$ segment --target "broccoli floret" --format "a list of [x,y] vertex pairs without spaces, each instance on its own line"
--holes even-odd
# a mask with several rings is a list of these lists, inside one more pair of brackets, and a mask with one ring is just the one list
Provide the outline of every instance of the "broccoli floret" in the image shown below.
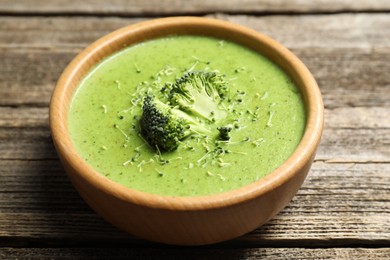
[[219,139],[225,141],[230,140],[229,133],[233,128],[227,126],[218,128],[214,127],[212,132],[210,127],[216,122],[226,118],[227,114],[227,110],[221,103],[225,98],[228,91],[228,85],[221,73],[198,71],[196,72],[188,72],[178,79],[172,84],[166,84],[161,90],[165,103],[148,94],[144,99],[143,106],[143,115],[141,121],[141,133],[145,140],[153,147],[162,151],[173,151],[177,148],[181,140],[193,134],[198,134],[216,137],[219,130]]
[[217,129],[219,132],[219,139],[223,141],[227,141],[230,140],[229,132],[230,133],[232,129],[232,126],[229,125],[227,126],[218,127]]
[[143,105],[143,113],[140,124],[141,124],[141,134],[151,146],[162,151],[172,151],[176,149],[182,139],[192,134],[208,134],[210,131],[206,125],[196,121],[186,113],[178,109],[164,103],[150,95],[147,95],[144,100]]
[[189,72],[183,75],[181,78],[177,79],[175,83],[170,86],[171,87],[169,97],[171,104],[177,106],[181,109],[191,113],[204,119],[211,120],[209,121],[224,119],[228,113],[221,106],[221,102],[225,97],[228,90],[227,83],[222,75],[214,72],[209,72],[197,71],[195,72]]

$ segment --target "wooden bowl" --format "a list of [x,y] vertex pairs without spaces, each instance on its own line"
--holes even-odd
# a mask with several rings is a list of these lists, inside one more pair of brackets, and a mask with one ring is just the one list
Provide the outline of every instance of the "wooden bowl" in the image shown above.
[[[62,74],[53,92],[50,107],[50,125],[53,140],[62,163],[74,186],[87,203],[101,216],[117,227],[141,238],[168,244],[183,245],[202,245],[224,241],[240,236],[261,226],[283,209],[296,193],[302,184],[312,163],[323,130],[323,104],[319,89],[312,75],[302,62],[286,48],[268,37],[248,28],[220,20],[191,17],[178,17],[151,20],[126,27],[113,32],[96,41],[79,54],[69,65]],[[150,194],[125,187],[108,179],[97,172],[82,159],[74,148],[68,132],[67,123],[67,114],[72,97],[81,80],[93,66],[109,55],[127,46],[150,39],[172,35],[183,34],[212,36],[235,42],[248,47],[266,56],[280,67],[295,80],[303,96],[307,113],[307,123],[303,138],[293,154],[277,169],[262,179],[238,189],[214,195],[193,197],[173,197]]]

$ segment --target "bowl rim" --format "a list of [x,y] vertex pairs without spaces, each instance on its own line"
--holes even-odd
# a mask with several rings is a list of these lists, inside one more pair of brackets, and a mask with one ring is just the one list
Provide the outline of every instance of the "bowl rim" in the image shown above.
[[[211,18],[182,16],[178,17],[159,18],[145,21],[130,25],[114,31],[95,41],[76,56],[65,69],[59,79],[53,91],[50,103],[49,115],[50,127],[54,144],[60,159],[64,161],[74,169],[73,173],[98,189],[110,195],[127,202],[146,207],[159,209],[187,211],[212,209],[231,206],[245,201],[249,201],[269,192],[285,183],[295,176],[305,165],[310,164],[314,157],[323,129],[323,106],[321,94],[315,79],[305,65],[291,52],[279,43],[264,34],[243,26],[229,22]],[[234,37],[247,37],[264,45],[272,51],[280,55],[285,63],[292,68],[292,73],[301,80],[300,90],[306,95],[305,106],[307,117],[305,132],[298,146],[288,159],[274,171],[254,182],[236,189],[220,193],[201,196],[170,196],[147,193],[126,187],[107,178],[96,171],[84,160],[79,156],[71,141],[67,128],[66,116],[72,93],[69,93],[70,86],[80,83],[76,78],[77,71],[87,63],[95,64],[99,61],[95,58],[104,48],[113,54],[115,50],[109,49],[111,45],[135,34],[140,35],[151,33],[151,35],[162,28],[192,28],[229,31]],[[152,37],[154,38],[165,36],[161,35]]]

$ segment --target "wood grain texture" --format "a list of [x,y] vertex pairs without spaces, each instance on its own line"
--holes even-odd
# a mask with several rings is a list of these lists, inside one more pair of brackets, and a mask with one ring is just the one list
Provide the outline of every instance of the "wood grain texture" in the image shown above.
[[[390,48],[366,50],[356,49],[306,49],[293,49],[294,53],[298,55],[312,72],[320,87],[326,108],[351,107],[390,107],[390,78],[384,73],[390,70],[390,65],[388,61],[390,57]],[[65,67],[77,53],[72,51],[58,51],[54,52],[42,51],[22,52],[10,50],[0,51],[0,58],[3,62],[0,66],[0,106],[26,105],[41,106],[48,106],[52,91],[60,74]],[[35,66],[38,62],[41,66]]]
[[355,1],[351,0],[344,0],[340,1],[334,0],[327,1],[317,0],[310,1],[296,0],[289,1],[277,0],[267,0],[263,1],[247,0],[221,0],[213,1],[201,0],[197,1],[193,0],[184,2],[179,0],[150,0],[146,1],[140,0],[127,1],[123,0],[112,0],[108,2],[103,0],[94,1],[92,0],[81,1],[70,0],[59,0],[55,1],[45,0],[2,0],[0,7],[1,12],[17,14],[22,13],[47,14],[53,13],[69,14],[100,14],[123,15],[159,15],[182,14],[193,14],[219,12],[236,13],[279,13],[277,12],[290,13],[330,12],[353,11],[381,11],[390,9],[390,5],[387,1],[377,0],[366,1],[362,0]]
[[[390,108],[386,107],[344,107],[346,108],[325,109],[325,127],[322,140],[316,156],[317,161],[346,162],[390,162],[390,152],[388,148],[390,141]],[[26,159],[32,160],[43,159],[56,159],[57,156],[51,141],[50,132],[48,128],[48,108],[31,108],[21,107],[17,108],[7,107],[0,107],[0,159],[17,159],[21,160]]]
[[[325,120],[327,129],[348,128],[355,129],[366,128],[364,129],[374,128],[390,128],[390,118],[387,116],[390,112],[388,107],[341,107],[335,108],[325,109]],[[18,107],[0,106],[0,128],[32,128],[34,127],[49,128],[49,120],[48,122],[49,111],[49,107],[34,107],[22,106]]]
[[[389,47],[388,36],[390,32],[390,22],[387,14],[361,14],[308,15],[300,16],[291,15],[257,16],[214,14],[205,16],[229,21],[246,26],[270,36],[289,48],[313,48],[317,47],[330,48],[374,48]],[[24,17],[0,16],[0,47],[24,48],[28,47],[45,48],[54,51],[59,48],[82,48],[98,38],[116,29],[148,19],[143,17],[131,18],[107,17]]]
[[[360,244],[365,245],[390,243],[390,195],[388,191],[390,180],[390,164],[368,164],[315,162],[308,178],[294,199],[283,211],[267,224],[251,233],[228,243],[236,246],[240,245],[319,246]],[[106,243],[110,245],[120,244],[137,243],[137,239],[119,231],[91,211],[74,190],[57,160],[39,160],[35,161],[17,160],[0,160],[1,173],[0,181],[0,246],[5,246],[17,240],[25,245],[33,243],[38,239],[50,240],[52,244],[62,243],[60,239],[65,239],[68,244]]]
[[[390,162],[390,152],[388,148],[390,141],[390,132],[389,128],[347,128],[331,129],[325,128],[319,149],[317,153],[316,159],[321,160],[337,162]],[[49,128],[35,127],[27,127],[25,128],[0,128],[0,159],[24,159],[29,160],[57,158],[51,139]]]
[[16,107],[0,106],[0,127],[3,128],[13,127],[17,128],[22,127],[42,127],[49,128],[49,107]]
[[[133,1],[128,5],[122,0],[104,1],[28,1],[5,0],[0,2],[0,13],[18,16],[0,16],[0,248],[0,258],[106,258],[157,258],[164,256],[171,258],[205,259],[220,256],[225,259],[293,259],[390,259],[390,162],[389,158],[390,132],[390,81],[388,76],[390,52],[390,19],[388,14],[390,2],[378,0],[374,1],[299,1],[199,1],[185,5],[176,0],[166,1]],[[59,75],[68,62],[83,48],[91,42],[114,29],[147,19],[141,15],[162,16],[171,14],[202,14],[242,24],[271,36],[289,48],[304,61],[317,79],[323,94],[326,107],[325,116],[325,130],[316,161],[305,183],[289,205],[268,224],[238,239],[214,246],[198,248],[170,248],[140,240],[117,230],[98,216],[83,202],[66,177],[52,145],[48,125],[48,104],[52,90]],[[259,16],[255,13],[304,13],[307,15],[281,15]],[[363,11],[379,13],[345,13],[329,15],[324,13]],[[249,13],[254,15],[238,15],[214,14],[221,11],[232,14]]]
[[32,258],[41,259],[59,259],[65,256],[72,259],[109,259],[113,258],[118,259],[206,259],[255,259],[274,260],[297,259],[308,260],[337,259],[371,260],[390,258],[390,249],[385,248],[381,249],[369,248],[333,248],[325,249],[321,248],[317,249],[303,248],[233,248],[226,249],[216,248],[198,248],[195,250],[192,248],[164,248],[147,247],[143,248],[54,248],[4,248],[0,249],[0,257],[8,259]]
[[389,47],[388,36],[390,30],[389,26],[390,22],[387,14],[347,14],[319,15],[289,16],[279,15],[262,17],[247,15],[235,15],[217,14],[210,17],[213,17],[244,25],[270,36],[289,48],[328,48],[332,49],[339,48],[345,49],[350,48],[372,48]]
[[[385,72],[389,71],[390,48],[387,40],[390,33],[390,19],[385,15],[360,15],[343,15],[292,17],[265,17],[261,18],[241,16],[218,16],[221,18],[242,24],[264,32],[284,44],[300,57],[313,73],[319,84],[323,94],[325,106],[329,108],[348,106],[361,106],[365,107],[378,106],[390,107],[390,94],[388,90],[390,81]],[[108,32],[124,25],[138,21],[131,19],[109,18],[100,19],[94,18],[41,18],[22,18],[0,17],[0,45],[0,57],[3,62],[0,65],[0,105],[12,106],[17,105],[33,105],[44,106],[48,104],[52,90],[62,70],[77,53],[90,42]],[[298,31],[291,28],[301,28],[305,29],[305,35]],[[326,23],[327,29],[323,29]]]

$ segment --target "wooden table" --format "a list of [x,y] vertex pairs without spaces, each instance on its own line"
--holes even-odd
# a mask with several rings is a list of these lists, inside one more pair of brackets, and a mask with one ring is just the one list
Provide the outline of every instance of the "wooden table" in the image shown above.
[[[361,0],[328,1],[236,0],[215,1],[143,0],[80,1],[72,0],[1,0],[0,8],[0,258],[98,258],[119,257],[150,258],[253,259],[257,258],[274,259],[390,259],[390,1],[378,0],[367,1]],[[266,225],[240,238],[216,245],[201,247],[171,247],[144,241],[121,232],[100,218],[82,200],[71,185],[60,164],[52,144],[48,123],[48,106],[52,90],[59,75],[68,62],[83,48],[96,39],[117,28],[143,20],[159,16],[183,15],[187,14],[213,17],[241,24],[269,35],[288,47],[304,61],[317,79],[324,98],[326,123],[321,145],[309,176],[300,191],[286,208]]]

